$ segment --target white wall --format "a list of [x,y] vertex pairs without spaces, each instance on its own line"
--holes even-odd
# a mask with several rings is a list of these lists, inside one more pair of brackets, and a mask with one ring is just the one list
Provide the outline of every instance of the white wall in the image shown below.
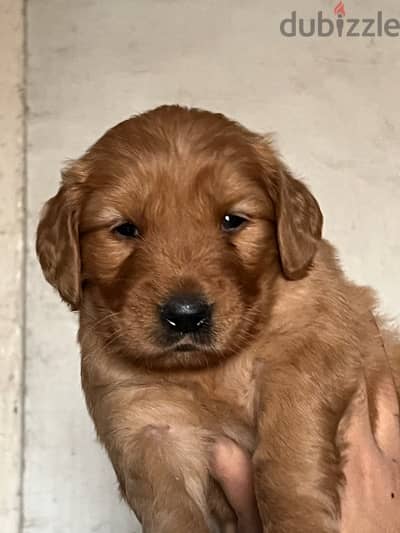
[[[24,533],[132,533],[132,519],[118,499],[114,477],[102,451],[98,446],[80,393],[76,321],[42,279],[34,252],[34,235],[40,206],[57,188],[60,168],[64,159],[77,156],[108,127],[132,114],[163,103],[179,102],[224,112],[256,130],[277,132],[277,141],[290,166],[307,180],[320,201],[326,220],[326,236],[337,244],[347,270],[355,280],[373,285],[379,290],[385,310],[400,317],[399,245],[400,159],[398,146],[400,134],[399,86],[400,82],[399,38],[284,38],[279,31],[280,21],[296,8],[300,17],[314,16],[318,8],[332,14],[335,2],[318,0],[293,1],[189,0],[31,0],[28,4],[28,250],[26,432],[24,491]],[[371,0],[346,1],[349,16],[367,17],[376,14],[377,4]],[[386,0],[378,5],[386,16],[400,18],[400,3],[396,0]]]
[[0,530],[7,533],[18,533],[20,523],[20,502],[21,474],[22,372],[23,368],[22,331],[23,316],[22,301],[23,191],[23,109],[22,96],[23,74],[23,25],[22,0],[0,0],[0,341]]

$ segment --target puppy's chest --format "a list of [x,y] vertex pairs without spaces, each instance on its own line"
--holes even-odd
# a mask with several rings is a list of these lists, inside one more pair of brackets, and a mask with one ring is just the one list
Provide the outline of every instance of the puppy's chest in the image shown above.
[[234,362],[230,364],[215,376],[215,392],[217,396],[222,398],[230,404],[236,407],[245,414],[249,421],[254,419],[255,413],[256,378],[253,360],[246,360],[239,362]]
[[251,447],[250,441],[254,440],[256,421],[257,388],[254,361],[250,359],[241,359],[243,360],[230,361],[222,367],[209,373],[201,379],[196,381],[199,402],[207,403],[207,409],[212,410],[213,417],[217,422],[221,433],[233,438],[247,447]]

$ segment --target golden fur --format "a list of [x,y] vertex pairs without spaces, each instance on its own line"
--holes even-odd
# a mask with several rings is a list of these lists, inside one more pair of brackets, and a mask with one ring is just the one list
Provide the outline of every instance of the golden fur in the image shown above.
[[[318,204],[306,186],[291,175],[267,140],[219,114],[176,106],[164,106],[127,120],[111,129],[80,158],[65,169],[59,193],[46,204],[38,230],[37,251],[45,276],[80,317],[79,339],[82,353],[82,382],[90,413],[115,469],[122,493],[148,533],[209,532],[211,515],[222,526],[234,521],[234,514],[210,472],[210,446],[220,436],[228,436],[251,453],[258,504],[265,531],[272,533],[337,533],[340,510],[338,494],[345,448],[339,423],[364,371],[376,382],[385,374],[388,354],[397,379],[400,375],[400,355],[398,342],[375,316],[375,298],[369,289],[357,287],[344,277],[332,246],[321,238],[322,217]],[[157,308],[170,294],[176,291],[199,291],[213,305],[213,336],[207,343],[192,337],[188,351],[180,351],[181,340],[168,344],[161,335]],[[237,231],[223,232],[220,223],[226,213],[242,214],[247,221]],[[136,238],[122,238],[113,231],[117,225],[132,220],[140,230]]]

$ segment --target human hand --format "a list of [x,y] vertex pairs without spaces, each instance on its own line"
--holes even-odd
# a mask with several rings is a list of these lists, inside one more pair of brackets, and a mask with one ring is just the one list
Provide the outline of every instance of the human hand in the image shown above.
[[367,392],[367,382],[363,380],[346,416],[350,415],[349,424],[345,435],[348,445],[344,470],[346,481],[341,497],[342,505],[341,533],[398,533],[400,529],[400,427],[398,398],[390,375],[377,386],[374,397],[376,404],[377,420],[374,428],[371,427],[370,416],[370,402]]
[[[375,427],[371,428],[370,417],[370,403],[367,392],[367,382],[363,380],[344,417],[345,427],[343,437],[346,444],[344,471],[346,482],[341,493],[341,533],[395,533],[400,531],[400,426],[398,398],[390,375],[377,386],[375,392],[375,408],[378,415]],[[215,443],[212,464],[213,474],[223,489],[228,500],[238,516],[237,533],[261,533],[263,528],[258,514],[253,482],[250,456],[230,439],[222,438]]]

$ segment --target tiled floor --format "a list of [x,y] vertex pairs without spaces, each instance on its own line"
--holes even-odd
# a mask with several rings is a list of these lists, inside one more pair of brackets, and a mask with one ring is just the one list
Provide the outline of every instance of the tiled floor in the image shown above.
[[[337,244],[347,271],[357,280],[377,287],[387,311],[399,317],[400,288],[398,270],[400,255],[400,158],[398,146],[400,135],[400,111],[398,95],[400,80],[399,38],[283,37],[279,25],[296,7],[298,18],[314,17],[319,9],[332,18],[335,2],[327,0],[283,1],[204,0],[200,2],[173,0],[27,0],[27,202],[26,383],[23,496],[23,533],[131,533],[139,530],[124,505],[119,502],[114,476],[97,442],[80,393],[76,321],[42,279],[34,252],[34,235],[40,206],[56,189],[63,160],[77,156],[109,126],[127,116],[162,103],[177,102],[223,111],[257,130],[277,132],[277,140],[290,166],[307,180],[324,208],[327,236]],[[0,511],[1,531],[17,533],[19,462],[17,451],[20,421],[7,415],[20,392],[18,379],[10,386],[2,377],[19,365],[20,283],[17,266],[20,256],[19,206],[21,197],[20,146],[21,104],[16,96],[22,72],[7,69],[8,90],[0,83],[0,151],[5,129],[12,137],[11,155],[0,168],[1,196],[7,195],[0,212],[0,240],[9,254],[1,260],[0,335],[13,340],[2,349],[0,381],[2,397],[0,415],[6,436],[0,434],[0,448],[11,453],[0,460],[6,471],[11,494],[0,476]],[[354,0],[346,5],[350,17],[376,16],[376,3],[371,0]],[[10,45],[22,31],[17,2],[0,0],[2,23],[16,10],[16,32],[9,32]],[[400,17],[398,0],[386,0],[382,8],[386,17]],[[5,63],[19,65],[18,39]],[[12,132],[3,124],[14,119]]]

